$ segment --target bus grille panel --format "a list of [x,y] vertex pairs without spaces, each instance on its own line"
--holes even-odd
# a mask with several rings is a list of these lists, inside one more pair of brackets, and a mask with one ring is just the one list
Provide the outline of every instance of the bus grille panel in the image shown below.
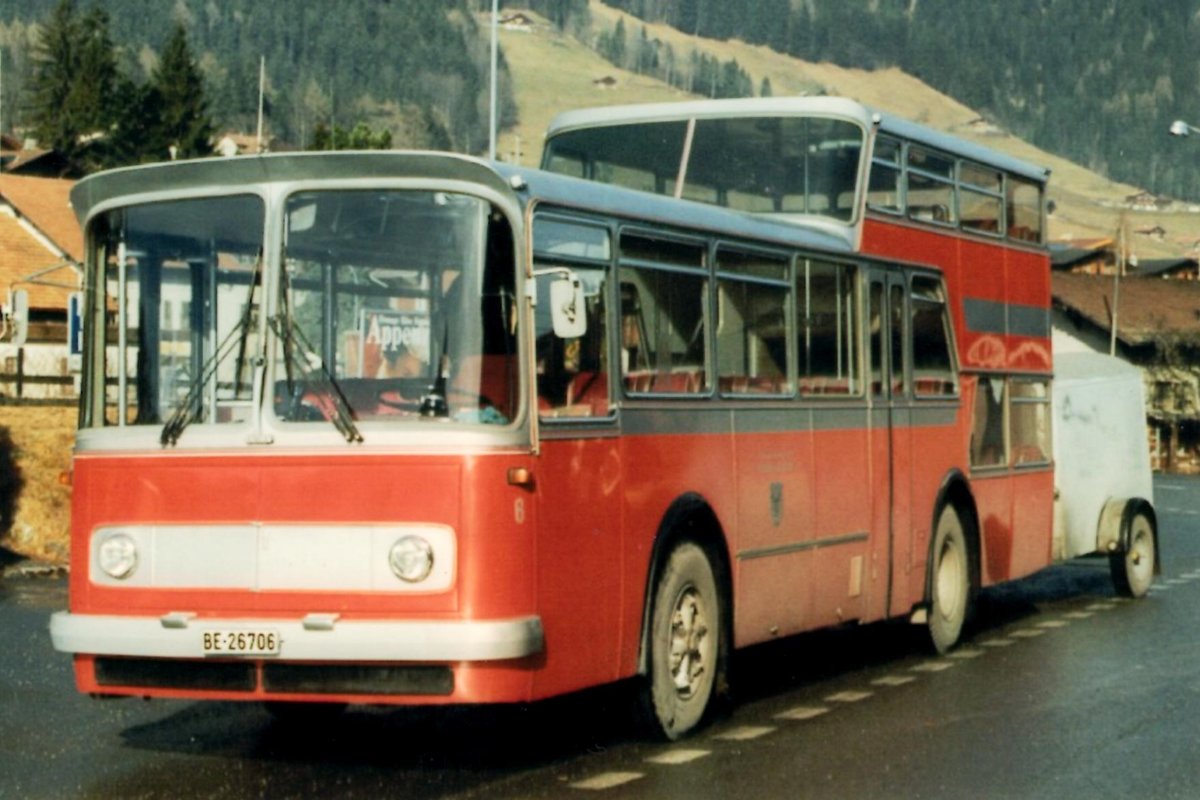
[[314,664],[263,663],[263,689],[268,692],[285,693],[387,694],[392,695],[451,695],[454,687],[453,674],[448,666],[344,665]]
[[174,689],[236,691],[253,692],[256,686],[255,664],[251,663],[97,657],[95,661],[95,678],[97,683],[103,686],[119,686]]

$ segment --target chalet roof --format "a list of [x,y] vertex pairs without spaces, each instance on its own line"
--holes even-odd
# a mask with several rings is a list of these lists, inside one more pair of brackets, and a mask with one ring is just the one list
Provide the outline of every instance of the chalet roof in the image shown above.
[[1135,277],[1153,277],[1169,275],[1175,273],[1188,271],[1196,268],[1197,262],[1195,258],[1181,256],[1174,258],[1152,259],[1140,259],[1135,269],[1131,271]]
[[[0,205],[12,210],[8,213],[0,213],[0,293],[18,284],[29,292],[30,305],[35,308],[65,308],[68,290],[54,286],[20,283],[36,273],[70,261],[79,262],[83,256],[83,240],[81,231],[68,202],[73,181],[2,174],[0,178]],[[76,277],[68,270],[45,275],[46,280],[59,284],[72,284]]]
[[[1141,278],[1120,280],[1118,319],[1118,338],[1127,345],[1149,344],[1158,335],[1166,333],[1200,333],[1200,282]],[[1109,331],[1114,282],[1114,277],[1056,272],[1052,276],[1052,295],[1055,308],[1105,331]]]
[[81,230],[70,205],[70,192],[76,181],[5,174],[0,176],[0,199],[13,208],[18,215],[24,218],[75,262],[83,259],[83,239]]

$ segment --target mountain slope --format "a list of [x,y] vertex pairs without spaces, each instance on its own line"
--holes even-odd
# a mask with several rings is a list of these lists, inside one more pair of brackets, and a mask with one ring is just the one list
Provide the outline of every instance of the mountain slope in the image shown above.
[[[648,24],[594,0],[590,2],[593,35],[613,28],[620,19],[631,35],[639,36],[643,26],[648,37],[669,44],[677,54],[685,54],[694,49],[723,61],[734,59],[751,76],[756,87],[767,77],[776,96],[823,93],[851,97],[875,107],[1052,169],[1051,193],[1056,209],[1050,220],[1050,234],[1054,239],[1114,237],[1124,215],[1135,252],[1143,258],[1160,258],[1190,253],[1200,238],[1200,215],[1178,205],[1152,212],[1120,208],[1125,199],[1140,192],[1139,187],[1115,182],[1066,159],[1041,150],[983,121],[977,112],[895,68],[872,71],[798,60],[766,48],[734,40],[716,41],[688,35],[665,25]],[[691,99],[698,97],[671,87],[661,81],[614,67],[572,36],[541,23],[529,31],[501,31],[501,42],[513,81],[521,123],[498,139],[501,158],[512,159],[516,137],[520,137],[520,162],[532,165],[539,162],[544,130],[556,112],[581,107]],[[1162,240],[1133,233],[1141,229],[1164,229]],[[616,79],[611,89],[601,89],[594,82],[607,76]],[[1166,145],[1187,148],[1194,143],[1166,141]]]

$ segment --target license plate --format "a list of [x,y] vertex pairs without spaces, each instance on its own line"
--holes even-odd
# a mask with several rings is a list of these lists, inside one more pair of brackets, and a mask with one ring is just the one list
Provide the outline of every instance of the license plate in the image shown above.
[[202,649],[205,656],[279,656],[281,641],[278,631],[266,629],[212,629],[202,631]]

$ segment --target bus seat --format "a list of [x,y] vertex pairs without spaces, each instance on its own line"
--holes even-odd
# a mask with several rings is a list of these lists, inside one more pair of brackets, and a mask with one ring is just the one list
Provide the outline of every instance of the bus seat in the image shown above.
[[583,405],[591,406],[592,415],[601,416],[607,416],[609,412],[608,377],[606,372],[594,371],[585,371],[575,374],[567,388],[567,402],[568,406]]

